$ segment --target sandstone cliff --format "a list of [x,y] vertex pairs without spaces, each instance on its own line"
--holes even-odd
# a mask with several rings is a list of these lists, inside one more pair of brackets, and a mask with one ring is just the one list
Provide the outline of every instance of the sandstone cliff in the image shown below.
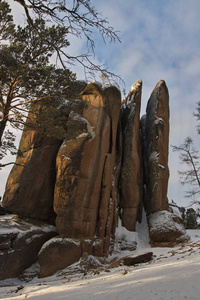
[[[55,161],[58,150],[61,144],[61,141],[53,137],[46,136],[43,131],[29,130],[24,130],[21,139],[19,147],[19,154],[17,155],[16,162],[11,171],[8,178],[2,205],[11,212],[17,213],[21,216],[44,220],[51,222],[55,222],[55,213],[53,209],[53,195],[56,176],[55,167]],[[29,120],[34,121],[34,116],[31,111],[29,114]]]
[[[16,164],[13,168],[9,176],[3,200],[3,205],[9,212],[16,213],[20,216],[55,223],[58,234],[46,242],[37,249],[38,260],[40,264],[40,276],[48,276],[80,259],[85,261],[89,255],[106,258],[115,251],[128,250],[134,251],[137,246],[134,233],[137,221],[141,222],[143,209],[143,219],[147,218],[152,246],[172,245],[185,239],[185,231],[181,220],[168,211],[167,193],[169,173],[168,164],[169,130],[169,97],[167,87],[164,81],[158,82],[149,99],[145,116],[140,121],[140,114],[142,83],[139,79],[131,88],[129,94],[122,103],[119,89],[111,85],[103,87],[95,82],[88,84],[84,89],[79,97],[84,104],[80,107],[76,102],[71,107],[67,106],[67,112],[62,121],[62,127],[61,134],[52,136],[45,131],[36,129],[23,132],[19,148],[21,155],[17,156]],[[6,254],[7,263],[14,258]],[[46,241],[45,235],[42,241]]]

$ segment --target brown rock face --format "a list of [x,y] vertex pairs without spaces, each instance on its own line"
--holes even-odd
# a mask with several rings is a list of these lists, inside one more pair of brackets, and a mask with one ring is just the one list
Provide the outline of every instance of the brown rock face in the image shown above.
[[130,92],[126,98],[121,110],[121,119],[123,139],[122,146],[122,152],[121,183],[120,181],[121,191],[121,196],[122,218],[122,225],[127,229],[131,231],[135,231],[135,228],[138,217],[139,209],[142,202],[142,158],[141,144],[140,133],[140,109],[141,101],[142,83],[139,79],[131,88]]
[[117,178],[119,171],[119,167],[114,170],[116,159],[116,145],[118,124],[120,107],[120,92],[114,87],[107,88],[103,90],[99,85],[93,83],[88,85],[82,94],[83,101],[86,101],[87,105],[83,112],[83,119],[85,119],[83,127],[85,132],[75,139],[65,141],[59,151],[57,158],[57,175],[54,198],[54,208],[57,215],[56,224],[60,234],[65,237],[90,239],[92,242],[96,233],[97,240],[95,246],[94,252],[99,255],[103,255],[104,252],[108,250],[110,242],[110,236],[113,229],[113,223],[116,217],[115,211],[117,210],[116,199],[111,198],[116,196],[116,185],[113,184],[113,175]]
[[160,80],[154,89],[148,102],[146,113],[146,118],[142,121],[144,128],[143,127],[144,147],[144,160],[146,180],[146,187],[145,204],[148,215],[154,212],[164,210],[168,210],[168,205],[167,194],[169,173],[168,164],[169,133],[169,99],[168,90],[164,81]]
[[56,178],[55,165],[56,156],[61,143],[61,141],[55,138],[46,136],[40,132],[32,130],[28,130],[23,132],[19,147],[19,151],[23,154],[18,155],[16,159],[16,165],[14,165],[8,178],[5,192],[3,200],[3,207],[22,216],[29,217],[54,222],[55,218],[55,214],[53,208],[53,198],[55,179]]
[[[47,136],[50,131],[37,131],[31,130],[23,132],[19,149],[22,154],[17,156],[16,164],[13,168],[9,176],[3,201],[4,208],[19,215],[56,223],[56,227],[47,235],[43,234],[43,222],[39,229],[24,223],[15,222],[16,229],[6,227],[6,233],[0,237],[0,258],[2,258],[2,271],[0,278],[6,278],[14,275],[18,276],[31,262],[36,260],[38,251],[38,258],[40,265],[40,277],[49,276],[81,259],[82,267],[86,270],[90,267],[90,255],[106,258],[114,249],[118,251],[129,250],[133,251],[137,248],[136,235],[127,231],[136,231],[136,222],[141,220],[141,210],[144,203],[148,218],[149,232],[152,246],[168,246],[186,239],[184,227],[178,217],[168,211],[167,191],[169,174],[168,165],[169,123],[169,99],[167,87],[163,80],[158,83],[152,93],[147,105],[146,116],[140,121],[140,111],[142,87],[142,83],[139,79],[132,87],[128,95],[121,106],[121,94],[115,86],[108,86],[104,88],[95,82],[87,85],[81,94],[82,102],[78,100],[70,104],[65,103],[53,112],[60,124],[53,117],[48,121],[56,124],[56,138]],[[149,253],[136,257],[128,257],[123,261],[128,265],[151,259],[153,253]],[[118,208],[121,209],[121,219],[118,224]],[[15,256],[17,259],[16,268],[14,262]],[[12,264],[11,273],[7,270]],[[43,120],[41,114],[38,123]],[[49,116],[46,112],[47,122]],[[47,130],[53,128],[49,126]],[[6,215],[1,218],[6,219]]]
[[118,184],[120,172],[121,164],[121,130],[119,122],[120,109],[121,105],[121,95],[118,89],[112,86],[111,86],[104,89],[104,103],[106,112],[110,119],[109,146],[109,150],[105,158],[104,166],[101,185],[100,203],[98,213],[98,220],[96,234],[96,238],[94,252],[97,256],[108,255],[111,239],[114,239],[114,237],[117,221],[117,211],[119,202],[118,195]]
[[[15,212],[22,216],[44,220],[50,222],[55,222],[55,215],[53,208],[54,188],[56,176],[56,157],[63,138],[68,136],[68,127],[75,127],[75,131],[79,133],[80,129],[77,125],[80,123],[74,118],[67,118],[71,110],[75,109],[80,112],[83,108],[81,104],[78,96],[82,90],[87,85],[82,81],[72,82],[67,95],[71,101],[64,102],[62,99],[58,100],[48,100],[36,103],[31,107],[26,124],[26,128],[23,132],[20,143],[19,148],[20,155],[17,156],[16,162],[8,178],[5,192],[3,200],[3,207],[11,212]],[[29,128],[37,128],[37,130],[32,130]]]

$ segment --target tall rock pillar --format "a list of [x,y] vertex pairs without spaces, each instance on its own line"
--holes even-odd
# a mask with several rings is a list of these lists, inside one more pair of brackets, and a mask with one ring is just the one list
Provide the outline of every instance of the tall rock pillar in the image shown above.
[[169,137],[169,96],[167,87],[164,81],[160,80],[154,89],[148,101],[146,112],[146,117],[143,117],[142,124],[143,122],[143,135],[145,143],[144,146],[144,157],[146,189],[145,202],[146,209],[148,215],[157,211],[166,210],[169,208],[167,196],[169,174],[168,161]]
[[115,216],[116,206],[115,199],[112,199],[113,191],[113,177],[115,172],[117,132],[121,102],[121,96],[119,90],[114,87],[109,87],[102,89],[97,83],[90,83],[82,93],[82,100],[86,102],[87,108],[84,109],[82,115],[83,127],[86,132],[74,139],[64,141],[59,151],[57,158],[57,176],[54,197],[54,208],[57,215],[56,224],[59,232],[62,236],[86,240],[90,240],[94,248],[91,247],[89,252],[93,251],[96,255],[101,256],[108,251],[113,222]]
[[122,210],[122,225],[127,229],[131,231],[135,231],[136,224],[142,203],[143,180],[142,173],[142,152],[141,148],[140,125],[140,108],[141,104],[142,82],[143,81],[139,80],[133,84],[130,91],[128,95],[125,99],[121,109],[121,119],[123,140],[122,141],[122,156],[121,179],[120,185],[121,189],[121,197],[120,201]]

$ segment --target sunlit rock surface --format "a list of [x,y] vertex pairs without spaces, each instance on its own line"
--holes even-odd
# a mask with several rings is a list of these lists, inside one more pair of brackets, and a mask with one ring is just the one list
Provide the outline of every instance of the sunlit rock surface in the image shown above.
[[[64,121],[64,138],[49,137],[42,132],[32,130],[23,132],[19,148],[23,156],[18,155],[16,163],[9,176],[3,201],[4,209],[1,213],[14,212],[23,217],[28,217],[38,220],[44,220],[50,223],[55,222],[56,228],[52,235],[42,240],[35,252],[39,259],[41,277],[52,275],[56,271],[66,267],[77,261],[88,262],[87,257],[92,255],[104,260],[111,254],[123,251],[134,251],[137,247],[137,226],[143,219],[147,235],[149,230],[151,246],[162,246],[179,243],[186,240],[185,230],[180,220],[168,211],[167,191],[169,174],[168,163],[169,131],[169,97],[166,85],[163,80],[158,82],[149,99],[145,116],[140,121],[140,114],[142,83],[139,79],[131,88],[129,94],[122,103],[119,89],[113,85],[104,86],[95,82],[88,84],[84,89],[79,97],[84,105],[80,107],[78,101],[67,111],[66,125]],[[10,248],[10,240],[16,239],[12,232],[1,240],[2,251]],[[8,252],[8,260],[12,261],[14,255],[20,253],[17,247]],[[31,243],[35,240],[34,233],[27,237]],[[20,262],[20,267],[17,274],[27,267]],[[5,272],[7,277],[11,276]]]

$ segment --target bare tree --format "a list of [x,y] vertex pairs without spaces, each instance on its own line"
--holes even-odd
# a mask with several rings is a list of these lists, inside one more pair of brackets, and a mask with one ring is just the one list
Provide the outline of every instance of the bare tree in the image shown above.
[[189,137],[188,136],[180,146],[172,146],[173,150],[173,151],[178,152],[180,153],[179,157],[180,161],[180,163],[187,167],[184,171],[179,171],[180,179],[181,180],[181,184],[190,186],[191,188],[186,191],[185,196],[185,197],[194,199],[193,200],[193,202],[199,202],[194,200],[196,196],[200,194],[200,158],[199,151],[195,149],[195,148],[193,144],[193,140]]
[[54,49],[64,69],[67,63],[73,64],[77,62],[83,66],[86,74],[93,77],[96,72],[104,73],[112,77],[114,76],[120,78],[120,77],[107,70],[104,66],[95,64],[91,58],[91,54],[95,54],[95,45],[94,36],[99,33],[104,42],[109,41],[111,42],[120,41],[116,31],[109,24],[108,20],[102,16],[102,14],[96,11],[90,0],[48,0],[44,1],[40,0],[13,0],[20,4],[23,8],[26,16],[27,21],[40,38],[44,41],[45,37],[40,35],[40,33],[34,23],[34,18],[40,18],[55,25],[58,25],[62,28],[67,28],[68,34],[85,39],[87,43],[87,53],[83,53],[77,56],[73,56],[66,52],[66,48],[60,47],[51,41],[46,40],[45,42],[49,43]]

